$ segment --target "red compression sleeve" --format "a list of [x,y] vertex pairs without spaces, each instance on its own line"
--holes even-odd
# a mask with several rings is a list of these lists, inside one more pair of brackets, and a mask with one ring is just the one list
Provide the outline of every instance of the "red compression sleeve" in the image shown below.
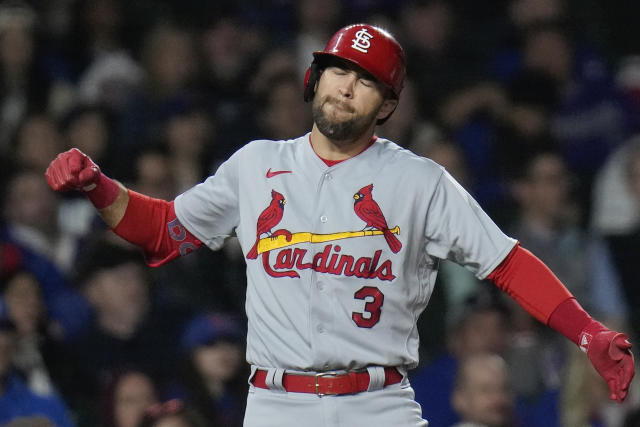
[[502,262],[487,278],[492,281],[502,290],[512,297],[517,302],[529,313],[541,322],[547,324],[553,312],[565,301],[573,296],[545,264],[529,251],[517,244]]
[[124,217],[113,230],[117,235],[130,242],[141,247],[144,251],[147,264],[154,267],[162,265],[180,256],[191,252],[202,246],[202,242],[190,233],[180,222],[175,214],[174,203],[156,199],[128,190],[129,200]]

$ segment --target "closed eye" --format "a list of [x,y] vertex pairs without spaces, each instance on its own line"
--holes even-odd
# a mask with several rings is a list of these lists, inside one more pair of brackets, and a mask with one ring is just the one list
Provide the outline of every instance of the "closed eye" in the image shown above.
[[361,78],[360,80],[359,80],[361,84],[367,87],[375,87],[375,83],[373,80]]

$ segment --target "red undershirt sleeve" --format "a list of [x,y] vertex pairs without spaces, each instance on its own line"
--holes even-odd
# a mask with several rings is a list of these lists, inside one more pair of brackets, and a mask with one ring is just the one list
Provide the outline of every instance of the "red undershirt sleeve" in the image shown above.
[[194,251],[204,244],[199,240],[182,225],[175,214],[174,203],[159,199],[152,198],[128,189],[129,201],[123,218],[113,230],[118,235],[129,242],[141,247],[144,251],[147,264],[153,267],[162,265],[178,257]]
[[547,324],[551,315],[560,304],[573,296],[545,264],[529,251],[517,244],[502,262],[487,278],[492,281],[500,288],[520,304],[524,309],[541,322]]
[[546,324],[575,343],[580,345],[581,336],[586,328],[605,329],[601,324],[593,319],[580,305],[569,291],[551,271],[545,264],[529,251],[517,244],[503,261],[487,278],[492,281],[502,290],[512,297],[528,312],[537,319]]

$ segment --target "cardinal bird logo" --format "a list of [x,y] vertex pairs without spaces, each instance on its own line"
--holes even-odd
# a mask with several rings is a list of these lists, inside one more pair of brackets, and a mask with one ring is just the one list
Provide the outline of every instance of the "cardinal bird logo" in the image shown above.
[[260,215],[257,221],[256,243],[255,243],[247,255],[247,259],[256,259],[258,255],[257,249],[261,234],[270,233],[272,228],[274,228],[281,220],[283,216],[286,201],[283,195],[272,189],[271,196],[272,194],[272,199],[270,203],[263,211]]
[[389,247],[393,253],[399,252],[402,247],[401,243],[393,233],[389,229],[385,218],[377,202],[372,197],[373,184],[369,184],[358,191],[354,196],[354,210],[358,217],[362,219],[366,224],[365,228],[371,227],[381,231]]

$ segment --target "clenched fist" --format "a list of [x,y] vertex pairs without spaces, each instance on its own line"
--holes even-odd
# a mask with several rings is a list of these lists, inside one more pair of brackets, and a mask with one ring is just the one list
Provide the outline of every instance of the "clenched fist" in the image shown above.
[[77,190],[90,191],[95,188],[101,174],[99,167],[86,155],[75,147],[65,152],[61,153],[51,162],[46,171],[45,175],[48,183],[51,188],[56,191],[62,191]]
[[51,188],[56,191],[63,191],[76,190],[83,191],[96,208],[101,209],[111,205],[115,201],[118,196],[120,189],[117,183],[101,173],[100,168],[86,155],[75,147],[58,155],[50,164],[45,173],[47,181]]

